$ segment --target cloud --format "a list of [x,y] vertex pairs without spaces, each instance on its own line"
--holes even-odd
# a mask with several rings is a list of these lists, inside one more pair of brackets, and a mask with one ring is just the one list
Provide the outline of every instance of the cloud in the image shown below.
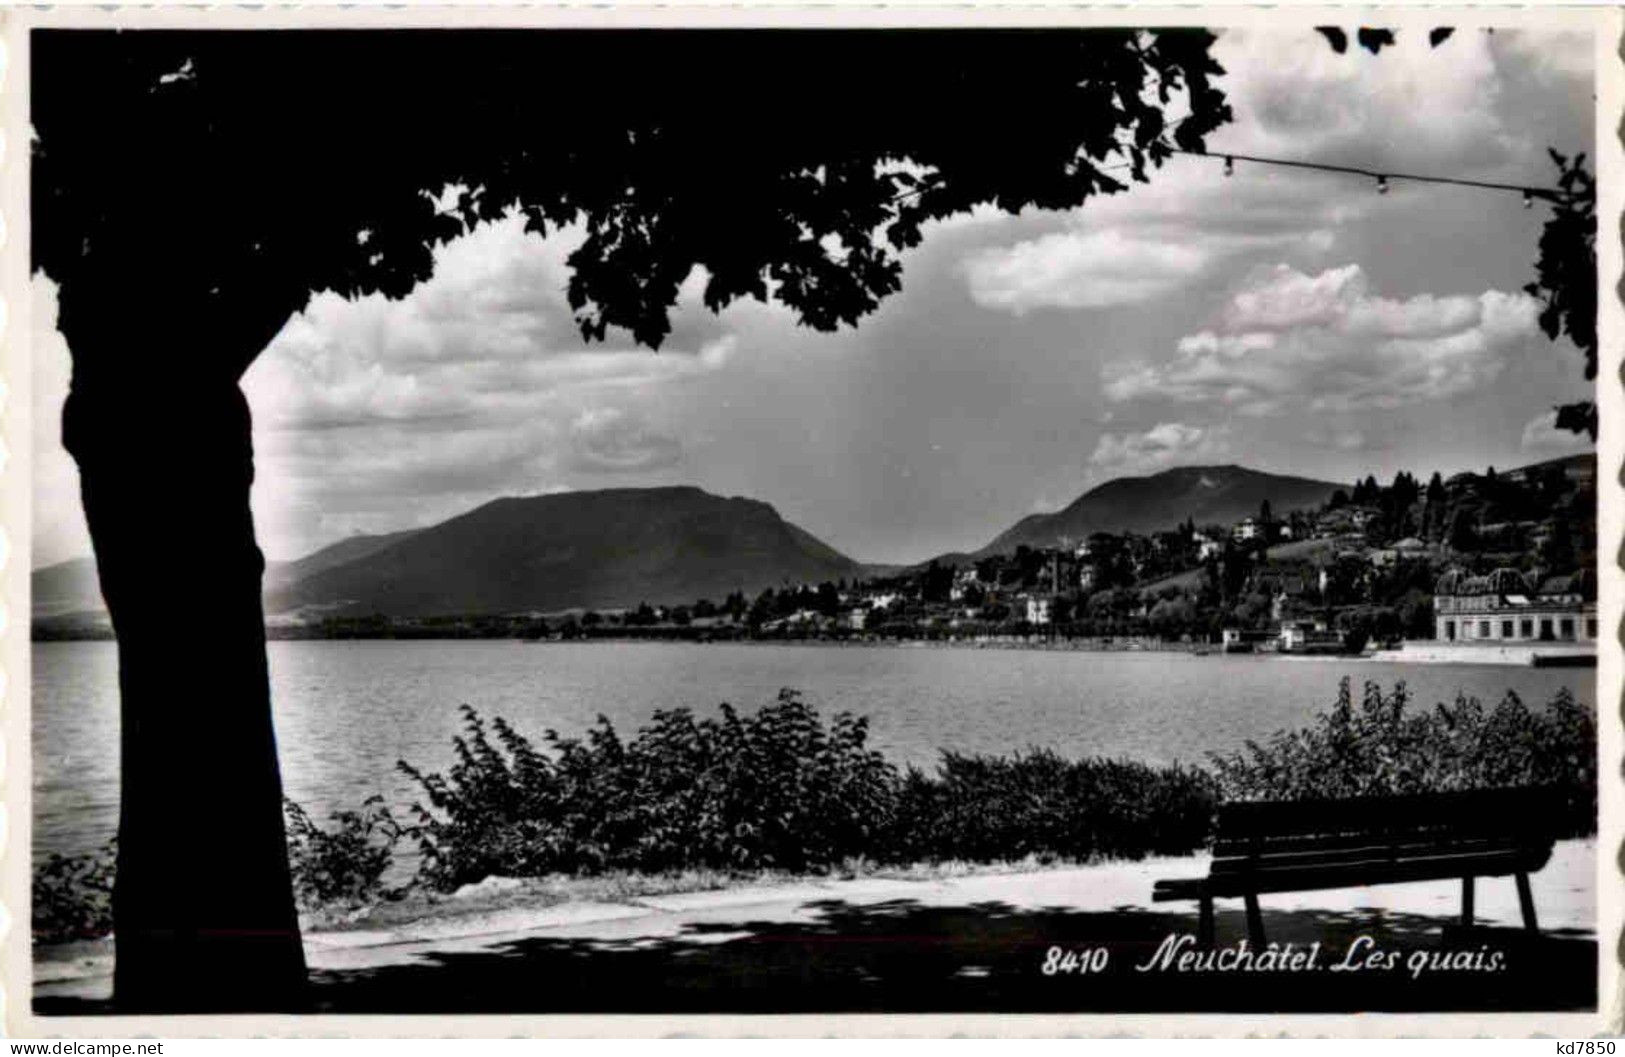
[[1492,34],[1464,28],[1438,49],[1430,46],[1425,32],[1400,31],[1394,44],[1374,57],[1353,45],[1341,56],[1301,23],[1287,31],[1238,28],[1223,31],[1212,53],[1227,72],[1220,82],[1236,115],[1236,123],[1215,133],[1215,149],[1312,158],[1316,160],[1392,168],[1446,161],[1456,167],[1496,165],[1524,148],[1522,137],[1505,122],[1501,108],[1505,77]]
[[401,300],[317,294],[260,356],[243,381],[255,418],[260,520],[270,553],[284,556],[349,533],[391,530],[448,516],[497,494],[535,494],[567,487],[600,487],[604,478],[665,470],[680,463],[684,446],[671,428],[655,429],[646,422],[679,388],[704,383],[727,368],[739,343],[736,333],[697,303],[703,276],[692,277],[673,315],[672,338],[656,354],[613,332],[604,344],[582,341],[565,298],[566,258],[578,233],[542,240],[514,218],[478,228],[437,250],[433,276]]
[[681,443],[675,437],[652,430],[637,417],[615,408],[598,408],[585,411],[573,423],[574,467],[588,471],[619,473],[665,468],[680,462],[683,452]]
[[1558,429],[1556,425],[1556,409],[1536,415],[1523,428],[1520,441],[1521,450],[1534,453],[1574,453],[1592,450],[1594,445],[1587,434],[1577,434],[1571,431]]
[[[1592,49],[1575,35],[1528,32],[1492,35],[1465,28],[1436,50],[1421,32],[1402,32],[1396,44],[1374,57],[1356,47],[1339,56],[1306,24],[1283,29],[1232,28],[1221,32],[1212,55],[1227,71],[1219,80],[1236,117],[1209,137],[1208,149],[1390,170],[1524,181],[1545,176],[1544,141],[1521,109],[1530,77],[1589,90]],[[1362,221],[1406,207],[1412,196],[1433,192],[1406,184],[1402,194],[1381,198],[1345,177],[1236,162],[1234,177],[1223,178],[1217,158],[1176,157],[1127,193],[1090,199],[1071,211],[1028,223],[1017,239],[992,211],[956,222],[1004,240],[968,250],[961,264],[968,290],[977,305],[1018,314],[1041,308],[1084,309],[1151,303],[1191,289],[1221,268],[1251,254],[1318,269]]]
[[1206,264],[1206,254],[1194,247],[1157,239],[1137,238],[1114,228],[1101,231],[1053,233],[1007,247],[980,250],[963,262],[972,299],[984,307],[1007,310],[1019,315],[1038,307],[1087,308],[1138,303],[1166,295],[1197,274]]
[[36,273],[30,282],[32,379],[32,565],[36,568],[89,554],[91,547],[80,498],[77,467],[61,443],[61,412],[68,390],[71,368],[68,346],[56,329],[57,287],[50,279]]
[[1303,437],[1316,446],[1343,452],[1361,451],[1367,449],[1369,438],[1363,430],[1351,428],[1339,428],[1322,425],[1312,426]]
[[1209,460],[1228,451],[1228,432],[1222,428],[1205,428],[1178,422],[1163,422],[1141,433],[1106,433],[1101,435],[1089,460],[1091,467],[1115,473],[1143,473],[1162,469],[1178,464]]
[[1542,339],[1536,324],[1537,303],[1527,295],[1490,290],[1477,295],[1421,296],[1398,300],[1371,295],[1358,264],[1332,269],[1311,276],[1281,264],[1254,274],[1220,311],[1218,326],[1179,339],[1173,360],[1156,364],[1134,360],[1109,367],[1103,392],[1111,402],[1150,401],[1216,405],[1256,418],[1300,409],[1317,413],[1365,411],[1446,400],[1480,390],[1496,379],[1510,357]]

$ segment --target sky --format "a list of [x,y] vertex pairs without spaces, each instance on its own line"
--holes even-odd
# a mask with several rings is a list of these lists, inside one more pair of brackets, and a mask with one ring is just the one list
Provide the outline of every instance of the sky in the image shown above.
[[[1586,396],[1579,351],[1544,337],[1528,294],[1545,208],[1524,209],[1517,194],[1394,182],[1384,195],[1367,179],[1237,163],[1229,178],[1216,159],[1179,157],[1132,190],[1064,212],[980,213],[933,225],[905,261],[903,288],[855,330],[816,334],[781,308],[742,302],[714,316],[700,304],[701,274],[685,285],[669,342],[654,354],[612,331],[604,344],[581,341],[563,294],[574,231],[538,239],[512,221],[483,226],[438,250],[434,275],[401,301],[317,293],[251,367],[242,384],[255,414],[257,532],[269,559],[291,559],[351,535],[427,526],[499,496],[679,484],[766,500],[787,518],[857,560],[899,563],[981,546],[1023,515],[1060,508],[1102,481],[1181,465],[1227,463],[1336,481],[1522,464],[1586,449],[1551,426],[1552,406]],[[1462,30],[1435,51],[1415,32],[1375,57],[1354,47],[1339,56],[1308,28],[1226,30],[1213,50],[1236,120],[1209,137],[1208,149],[1541,186],[1554,182],[1546,149],[1593,152],[1592,44],[1587,34]],[[55,287],[34,277],[34,567],[89,554],[73,465],[57,434],[70,357],[55,327]]]

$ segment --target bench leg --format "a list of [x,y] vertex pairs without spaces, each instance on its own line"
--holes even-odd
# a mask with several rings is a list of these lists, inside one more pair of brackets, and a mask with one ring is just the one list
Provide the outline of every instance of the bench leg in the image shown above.
[[1518,872],[1515,877],[1524,926],[1526,930],[1532,933],[1539,933],[1538,924],[1531,890],[1527,873]]
[[1461,925],[1469,928],[1473,925],[1475,913],[1475,877],[1470,876],[1462,878]]
[[1266,945],[1265,936],[1257,894],[1249,893],[1244,896],[1249,939],[1254,947],[1261,949]]
[[1204,896],[1199,901],[1198,944],[1205,949],[1210,948],[1214,945],[1215,937],[1214,908],[1212,896]]

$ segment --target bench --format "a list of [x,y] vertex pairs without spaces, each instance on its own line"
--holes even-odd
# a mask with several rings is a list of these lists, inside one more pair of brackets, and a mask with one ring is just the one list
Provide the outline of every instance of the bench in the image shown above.
[[1552,852],[1558,799],[1554,791],[1541,787],[1346,799],[1225,803],[1218,811],[1211,868],[1205,878],[1158,880],[1154,885],[1152,901],[1195,900],[1199,903],[1199,942],[1213,945],[1213,903],[1218,897],[1244,899],[1249,939],[1256,948],[1265,943],[1258,897],[1262,894],[1460,878],[1462,885],[1461,922],[1470,927],[1474,918],[1474,878],[1514,876],[1525,929],[1539,932],[1528,876],[1544,867]]

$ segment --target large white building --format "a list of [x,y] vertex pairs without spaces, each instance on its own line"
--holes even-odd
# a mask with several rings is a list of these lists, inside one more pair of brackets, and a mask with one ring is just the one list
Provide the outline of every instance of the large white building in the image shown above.
[[1447,572],[1437,582],[1434,602],[1437,640],[1443,642],[1596,642],[1598,631],[1595,580],[1590,572],[1547,578],[1535,584],[1515,569],[1503,568],[1482,576],[1470,576],[1458,571]]

